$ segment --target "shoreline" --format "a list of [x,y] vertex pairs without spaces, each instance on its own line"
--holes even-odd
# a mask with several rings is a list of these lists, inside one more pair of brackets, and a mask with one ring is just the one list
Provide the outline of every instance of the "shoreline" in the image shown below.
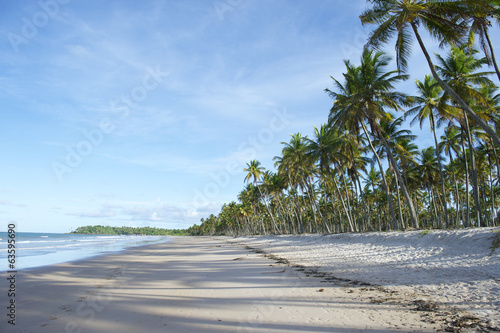
[[[446,319],[455,318],[435,316],[433,311],[415,311],[419,304],[398,302],[394,294],[370,285],[358,285],[330,280],[324,273],[284,262],[275,257],[266,257],[243,246],[251,246],[250,242],[235,244],[236,239],[227,237],[200,237],[176,236],[169,242],[133,247],[119,253],[105,254],[86,259],[19,271],[16,282],[19,293],[16,299],[16,326],[9,325],[5,317],[0,323],[0,330],[8,332],[137,332],[324,332],[357,332],[361,331],[382,332],[402,331],[407,332],[433,332],[447,325]],[[3,306],[6,297],[0,297]]]
[[[68,249],[65,247],[57,248],[61,242],[60,235],[67,235],[60,233],[21,233],[16,233],[17,237],[16,252],[16,270],[21,271],[28,269],[87,259],[97,256],[121,252],[134,247],[171,241],[171,236],[137,235],[128,235],[124,236],[116,235],[83,235],[73,234],[71,235],[92,238],[98,241],[100,236],[104,238],[109,237],[116,237],[112,242],[95,244],[89,243],[81,243],[77,240],[67,239],[62,240],[74,247],[80,244],[80,248]],[[54,241],[57,245],[54,252],[44,253],[46,248],[34,248],[24,249],[34,243],[44,242],[49,243]],[[45,236],[38,236],[43,240],[33,240],[25,241],[24,234],[31,234],[50,235],[45,238]],[[0,266],[0,274],[4,273],[9,270],[6,264],[7,260],[6,253],[4,257],[0,256],[2,263]],[[6,247],[8,244],[0,244]],[[157,239],[152,239],[152,237],[157,237]],[[144,237],[144,239],[139,238]]]
[[17,275],[17,287],[20,293],[17,299],[17,322],[15,327],[9,326],[4,319],[0,324],[1,331],[52,332],[137,332],[141,331],[158,332],[327,332],[335,331],[352,332],[369,329],[379,333],[395,330],[433,332],[435,327],[429,323],[421,322],[421,314],[396,306],[380,305],[361,302],[339,288],[330,288],[323,285],[318,278],[307,277],[294,269],[281,267],[270,260],[248,250],[227,244],[227,238],[175,237],[172,242],[135,247],[119,254],[108,254],[89,259],[25,270]]

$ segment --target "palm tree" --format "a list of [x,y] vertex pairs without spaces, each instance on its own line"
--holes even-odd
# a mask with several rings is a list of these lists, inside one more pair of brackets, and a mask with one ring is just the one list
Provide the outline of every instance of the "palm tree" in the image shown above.
[[433,76],[446,93],[450,95],[458,104],[462,110],[478,124],[500,147],[500,139],[492,127],[479,117],[457,92],[438,76],[432,61],[418,31],[418,26],[423,25],[431,35],[439,39],[442,44],[461,44],[462,38],[466,32],[466,25],[458,23],[452,18],[448,18],[449,14],[457,11],[461,8],[456,1],[397,0],[367,0],[373,3],[373,8],[365,11],[360,17],[362,24],[378,24],[377,28],[370,34],[368,45],[378,48],[389,41],[393,35],[397,33],[396,45],[397,65],[399,70],[406,70],[408,66],[407,60],[410,56],[412,43],[411,34],[413,33],[426,59]]
[[[384,137],[380,124],[380,120],[386,117],[385,109],[401,110],[401,105],[406,106],[410,104],[409,98],[404,94],[394,91],[394,84],[407,79],[407,75],[398,74],[398,71],[383,72],[384,67],[388,65],[390,58],[383,53],[365,49],[361,57],[361,65],[357,67],[351,65],[349,61],[344,61],[348,72],[344,74],[345,82],[344,86],[334,79],[339,92],[333,92],[327,89],[326,90],[335,101],[330,113],[329,119],[330,123],[338,127],[347,126],[354,133],[359,133],[359,125],[363,129],[371,149],[376,157],[382,175],[384,174],[380,158],[372,144],[368,131],[365,125],[365,121],[369,124],[373,136],[381,141],[392,164],[397,165],[388,143]],[[418,227],[418,222],[415,210],[409,194],[402,180],[399,169],[395,167],[395,172],[406,200],[410,213],[411,222],[414,227]],[[398,222],[393,216],[393,227],[398,228]],[[384,179],[387,194],[387,183]],[[388,197],[389,205],[392,199]],[[391,215],[395,216],[392,208]]]
[[[340,190],[334,175],[331,174],[330,166],[335,162],[345,158],[345,157],[340,148],[343,143],[341,138],[338,134],[338,131],[323,124],[319,129],[314,126],[315,134],[315,140],[308,139],[308,153],[314,163],[318,163],[319,168],[322,180],[326,185],[328,187],[329,180],[332,180],[339,195],[345,214],[346,214],[351,231],[355,230],[350,211],[346,205],[344,197],[340,192]],[[325,221],[324,223],[328,233],[330,231]]]
[[438,169],[438,165],[434,147],[429,147],[421,151],[420,158],[420,168],[423,181],[427,188],[429,192],[429,196],[431,200],[431,205],[433,202],[434,214],[437,221],[437,226],[441,228],[440,217],[439,219],[440,213],[437,207],[437,197],[434,190],[437,181]]
[[491,27],[490,17],[500,23],[500,6],[492,1],[476,0],[465,0],[458,3],[462,5],[455,14],[460,16],[469,27],[468,47],[471,49],[475,41],[475,35],[479,35],[479,44],[487,59],[489,65],[493,65],[498,78],[500,81],[500,71],[495,56],[493,47],[489,33],[489,27]]
[[[478,91],[477,87],[481,85],[492,86],[491,80],[487,76],[492,72],[476,72],[487,63],[486,58],[477,59],[474,55],[479,52],[470,48],[467,53],[464,47],[456,47],[452,46],[448,55],[444,58],[439,55],[436,55],[441,65],[436,67],[438,71],[450,87],[464,99],[472,103],[487,106],[486,97]],[[462,122],[469,144],[469,149],[472,173],[474,196],[478,222],[482,225],[482,217],[480,212],[479,199],[479,189],[472,137],[467,113],[463,110]],[[481,117],[488,118],[488,115],[482,113]]]
[[300,198],[297,192],[298,188],[301,188],[303,192],[308,192],[309,188],[308,184],[308,180],[312,174],[313,166],[309,157],[307,154],[308,149],[307,138],[298,133],[291,135],[290,143],[284,142],[280,142],[285,146],[282,150],[282,156],[276,156],[274,160],[280,174],[288,178],[294,194],[293,197],[294,204],[296,208],[300,233],[304,233],[304,227],[302,217],[302,213],[300,205]]
[[[372,166],[367,175],[365,188],[365,192],[367,192],[367,190],[370,186],[374,196],[376,195],[378,186],[381,182],[380,172],[375,170]],[[381,226],[379,222],[378,230],[381,231]]]
[[[453,166],[454,166],[454,161],[452,153],[453,151],[457,157],[460,155],[460,131],[457,127],[452,125],[447,127],[444,132],[444,135],[440,137],[440,142],[438,146],[440,150],[444,150],[448,155],[450,161],[449,165],[450,171],[455,188],[455,202],[457,214],[458,217],[458,211],[460,206],[460,197],[458,187],[458,185]],[[462,208],[462,221],[466,221],[466,228],[467,224]]]
[[[264,177],[265,169],[259,165],[261,165],[260,161],[252,160],[247,164],[247,167],[243,171],[247,172],[247,176],[245,178],[245,182],[248,183],[252,177],[253,179],[253,184],[258,190],[260,195],[263,199],[265,206],[273,223],[274,229],[277,233],[277,226],[275,221],[273,215],[270,210],[265,195],[264,197],[260,188],[257,184],[262,179],[263,175]],[[265,234],[265,229],[264,232]]]
[[[406,150],[406,145],[408,141],[414,140],[416,136],[412,134],[410,130],[406,129],[400,129],[403,121],[402,117],[394,119],[392,114],[388,113],[386,118],[382,119],[380,123],[384,137],[388,143],[396,160],[412,160],[413,156],[410,152]],[[399,213],[402,225],[404,222],[400,201],[399,184],[397,176],[395,179]],[[393,173],[398,166],[399,165],[392,164],[387,153],[389,168]],[[383,151],[378,154],[383,156]],[[380,142],[376,141],[374,142],[377,144]],[[406,182],[403,183],[406,187]]]
[[437,81],[429,75],[426,75],[424,81],[415,80],[418,90],[419,95],[415,97],[416,106],[405,113],[405,117],[415,115],[410,124],[413,125],[416,121],[420,121],[420,129],[425,119],[429,119],[430,129],[434,137],[435,149],[438,164],[441,188],[442,201],[444,205],[444,216],[446,228],[449,228],[449,221],[447,204],[445,192],[445,183],[443,173],[443,167],[441,161],[441,153],[436,134],[436,117],[438,120],[438,124],[444,120],[452,121],[451,120],[453,116],[457,117],[455,109],[446,104],[445,100],[441,98],[442,88],[439,86]]

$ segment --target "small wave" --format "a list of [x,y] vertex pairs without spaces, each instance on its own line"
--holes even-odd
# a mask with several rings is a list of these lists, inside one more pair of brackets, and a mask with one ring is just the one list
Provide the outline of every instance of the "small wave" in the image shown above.
[[15,242],[19,244],[36,243],[62,243],[72,241],[70,240],[40,240],[38,241],[21,241]]
[[48,236],[41,236],[39,237],[46,238],[50,236]]

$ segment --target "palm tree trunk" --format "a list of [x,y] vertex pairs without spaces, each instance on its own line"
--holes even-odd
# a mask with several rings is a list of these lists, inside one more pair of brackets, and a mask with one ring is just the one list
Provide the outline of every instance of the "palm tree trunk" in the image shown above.
[[415,35],[417,39],[421,49],[428,63],[430,69],[433,76],[438,82],[443,89],[459,104],[463,111],[467,113],[474,121],[478,123],[489,136],[495,141],[498,146],[500,146],[500,139],[492,128],[478,116],[462,98],[447,84],[438,76],[436,72],[432,61],[424,45],[418,32],[417,26],[412,21],[411,25]]
[[[352,218],[344,200],[343,196],[340,191],[340,189],[335,178],[336,177],[332,177],[335,187],[339,196],[341,200],[342,205],[347,217],[350,228],[351,231],[354,232],[354,228],[352,220]],[[334,202],[332,197],[332,203]]]
[[260,194],[263,199],[265,207],[273,223],[273,227],[275,232],[279,231],[278,230],[277,225],[275,221],[272,213],[268,206],[267,199],[266,200],[267,195],[265,196],[263,195],[259,186],[256,183],[253,185],[257,187]]
[[[455,195],[456,213],[457,215],[455,225],[456,226],[458,225],[458,221],[459,207],[461,207],[460,212],[461,210],[462,220],[462,224],[464,220],[464,217],[463,206],[460,205],[460,198],[457,181],[456,180],[455,173],[451,169],[452,177],[455,189]],[[450,149],[448,152],[450,160],[450,165],[453,165],[453,158]]]
[[484,34],[488,43],[489,49],[490,47],[490,52],[492,60],[498,79],[500,80],[500,71],[498,67],[498,65],[496,61],[494,51],[491,40],[487,29],[484,29]]
[[473,187],[473,196],[476,209],[477,226],[483,226],[483,221],[482,217],[481,210],[479,195],[479,187],[477,173],[477,168],[476,164],[473,144],[472,137],[467,116],[464,111],[464,117],[465,121],[467,138],[469,143],[469,151],[472,175]]
[[489,171],[490,188],[491,204],[491,226],[495,226],[495,206],[494,201],[495,203],[495,198],[493,184],[492,168],[490,168]]
[[[399,182],[397,177],[395,177],[396,183],[396,189],[398,208],[400,220],[402,230],[403,229],[405,228],[404,224],[404,220],[402,212],[401,202],[399,190]],[[394,166],[393,167],[394,169]]]
[[370,147],[376,158],[380,171],[383,182],[382,181],[384,191],[386,192],[386,195],[389,207],[390,212],[392,219],[393,225],[397,226],[397,220],[395,214],[393,205],[392,200],[389,193],[388,186],[385,175],[382,165],[380,157],[376,151],[370,138],[367,130],[365,125],[363,121],[361,121],[361,124],[364,132],[368,140]]
[[313,214],[314,226],[314,233],[318,233],[318,227],[317,222],[316,211],[317,205],[316,207],[316,202],[313,196],[313,193],[310,193],[310,188],[309,183],[305,180],[303,178],[303,182],[305,186],[307,195],[310,202],[311,208]]
[[357,227],[357,221],[353,219],[351,212],[352,210],[352,206],[350,202],[349,195],[349,191],[346,183],[346,179],[345,175],[342,175],[342,179],[346,196],[347,205],[348,207],[352,223],[352,224],[354,227],[355,228],[351,231],[354,232],[356,232],[358,228]]
[[409,209],[410,217],[411,221],[413,226],[414,224],[418,229],[418,222],[415,211],[414,206],[407,189],[404,183],[400,173],[393,155],[387,142],[385,138],[381,133],[377,133],[378,137],[382,142],[391,161],[391,163],[395,166],[394,168],[395,172],[400,184],[400,188],[401,188]]
[[434,209],[434,213],[436,224],[433,224],[432,227],[435,228],[440,228],[440,218],[439,213],[437,207],[436,198],[432,185],[429,184],[430,193],[431,203]]
[[443,203],[444,215],[445,222],[446,228],[449,228],[450,224],[449,225],[448,210],[447,203],[446,199],[444,183],[444,179],[441,160],[441,152],[438,143],[435,131],[435,124],[433,116],[431,112],[430,116],[431,128],[434,138],[436,149],[436,154],[437,158],[440,177],[441,189],[441,194]]
[[461,136],[462,150],[463,150],[465,166],[466,186],[466,215],[465,228],[467,228],[471,225],[470,222],[470,207],[469,188],[469,183],[470,183],[469,179],[469,175],[468,160],[466,152],[464,140],[463,136]]

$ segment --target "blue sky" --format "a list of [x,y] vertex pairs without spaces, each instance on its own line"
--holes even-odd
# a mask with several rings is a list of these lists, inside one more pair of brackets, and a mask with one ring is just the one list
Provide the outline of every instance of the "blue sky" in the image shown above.
[[[2,102],[0,184],[0,219],[6,222],[16,221],[19,231],[69,232],[79,226],[92,224],[186,228],[220,209],[222,203],[234,200],[243,187],[245,162],[257,158],[268,170],[273,168],[272,157],[280,154],[282,141],[288,141],[291,133],[311,134],[313,129],[326,121],[332,102],[323,90],[331,85],[330,75],[339,79],[344,69],[343,59],[352,59],[356,64],[370,28],[361,27],[358,16],[366,6],[365,0],[267,1],[258,0],[120,1],[43,0],[39,1],[2,1],[0,52],[1,57],[0,94]],[[414,78],[421,79],[429,71],[415,44],[410,73],[413,78],[401,88],[412,94]],[[432,141],[427,132],[414,127],[420,148],[431,145]],[[498,46],[500,37],[495,27],[492,37]],[[430,48],[437,44],[427,38]],[[392,56],[392,44],[386,49]]]

